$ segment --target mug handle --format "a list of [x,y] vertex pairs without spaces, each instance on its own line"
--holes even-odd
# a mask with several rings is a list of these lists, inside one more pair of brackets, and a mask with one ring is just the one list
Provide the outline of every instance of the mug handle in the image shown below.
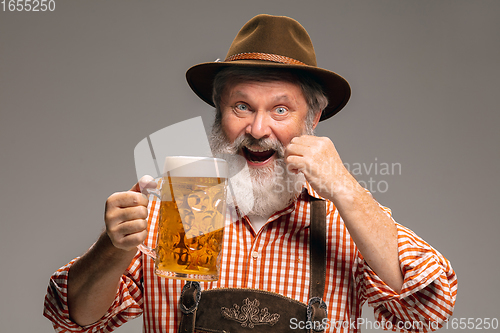
[[140,243],[137,247],[141,252],[145,254],[149,257],[153,259],[156,259],[156,253],[155,249],[152,249],[148,247],[143,243],[141,245]]
[[[158,185],[154,188],[148,188],[148,185],[153,182],[157,185],[160,180],[161,182],[161,178],[157,179],[154,179],[147,183],[145,186],[141,187],[141,192],[146,195],[151,196],[149,195],[153,195],[155,196],[161,200],[161,194]],[[153,249],[147,246],[143,243],[137,246],[137,247],[140,251],[148,256],[153,259],[156,259],[156,253],[155,249]]]

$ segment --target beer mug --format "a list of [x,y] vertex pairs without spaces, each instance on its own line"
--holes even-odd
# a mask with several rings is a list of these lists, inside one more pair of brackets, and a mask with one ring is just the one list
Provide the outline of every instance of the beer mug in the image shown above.
[[212,281],[217,280],[219,275],[220,253],[222,246],[225,220],[228,166],[225,160],[213,158],[176,156],[165,157],[163,176],[158,180],[156,189],[146,191],[161,200],[157,222],[158,226],[157,242],[155,250],[142,245],[138,246],[140,250],[155,260],[155,272],[158,276],[177,279],[197,281]]

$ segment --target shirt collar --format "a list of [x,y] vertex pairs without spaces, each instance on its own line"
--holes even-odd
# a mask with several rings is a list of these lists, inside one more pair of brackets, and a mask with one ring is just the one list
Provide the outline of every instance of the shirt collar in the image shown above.
[[318,199],[325,200],[327,200],[326,199],[318,194],[307,181],[306,182],[303,187],[303,192],[305,191],[308,195]]
[[[285,214],[289,214],[294,211],[301,201],[309,201],[309,197],[312,197],[323,200],[327,200],[321,196],[314,190],[310,184],[306,181],[302,189],[301,193],[297,196],[293,202],[285,208],[272,214],[268,219],[268,223],[277,219]],[[237,208],[237,214],[240,218],[244,218]],[[309,225],[308,221],[305,225]]]
[[[278,218],[283,215],[293,212],[300,203],[300,201],[309,201],[309,197],[312,197],[323,200],[327,200],[321,196],[314,190],[310,184],[306,181],[303,187],[301,192],[295,199],[291,204],[284,209],[271,215],[268,222],[272,221]],[[309,222],[305,223],[309,225]]]

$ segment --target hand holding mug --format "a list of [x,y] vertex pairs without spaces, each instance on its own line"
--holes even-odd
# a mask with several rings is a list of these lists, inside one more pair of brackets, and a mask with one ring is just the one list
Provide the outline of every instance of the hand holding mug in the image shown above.
[[147,235],[148,199],[141,191],[150,188],[156,188],[156,183],[151,176],[143,176],[129,191],[121,192],[117,192],[108,197],[105,208],[105,221],[106,231],[111,241],[116,248],[126,251],[136,250],[137,246],[145,240]]

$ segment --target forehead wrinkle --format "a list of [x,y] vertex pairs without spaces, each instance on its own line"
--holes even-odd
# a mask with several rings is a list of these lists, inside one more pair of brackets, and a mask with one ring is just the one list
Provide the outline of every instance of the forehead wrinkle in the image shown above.
[[[278,94],[272,97],[271,101],[274,103],[281,102],[281,101],[288,102],[295,100],[295,98],[290,98],[289,94],[285,93],[283,94]],[[249,96],[248,94],[243,91],[239,90],[235,90],[237,91],[232,91],[229,96],[230,97],[235,97],[248,98]]]
[[[298,92],[292,89],[285,88],[284,90],[278,88],[278,91],[276,91],[271,95],[267,95],[267,99],[266,103],[277,105],[282,103],[292,107],[292,106],[296,107],[301,104],[300,97],[303,97],[303,92],[299,86],[295,84],[299,90]],[[225,92],[221,97],[221,103],[225,103],[229,102],[228,99],[233,99],[231,100],[240,99],[245,100],[249,102],[255,102],[254,99],[260,100],[260,93],[256,96],[252,95],[254,94],[253,90],[249,92],[243,87],[239,87],[237,86],[243,82],[236,82],[234,83],[228,82],[224,88]],[[256,83],[258,88],[260,82],[258,81],[254,83]],[[284,83],[294,83],[285,81]],[[249,82],[253,84],[253,81]],[[270,82],[274,84],[274,81]],[[271,89],[275,89],[272,86]],[[263,94],[267,94],[264,91]]]
[[235,90],[237,91],[231,91],[230,95],[228,96],[231,97],[248,97],[248,95],[244,92],[240,90]]
[[286,101],[284,102],[289,102],[293,100],[295,100],[295,98],[293,98],[293,99],[289,97],[289,94],[288,94],[284,93],[286,94],[277,95],[273,97],[273,101],[275,102]]

